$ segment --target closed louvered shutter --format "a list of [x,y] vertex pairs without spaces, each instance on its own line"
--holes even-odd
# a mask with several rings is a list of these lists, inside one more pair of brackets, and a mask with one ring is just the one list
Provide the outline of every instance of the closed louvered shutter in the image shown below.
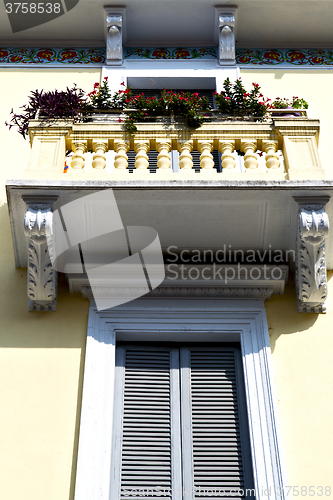
[[240,370],[240,356],[237,348],[219,347],[145,347],[126,345],[117,348],[114,429],[114,443],[112,483],[110,500],[149,498],[163,497],[172,500],[191,500],[207,496],[211,498],[240,498],[244,495],[235,491],[253,487],[251,477],[251,464],[241,449],[248,449],[246,432],[247,424]]
[[115,436],[116,455],[120,454],[120,462],[116,457],[113,466],[114,483],[111,487],[111,499],[155,498],[161,496],[174,500],[181,500],[180,442],[179,383],[179,353],[177,349],[161,348],[139,348],[133,347],[117,347],[116,372],[116,391],[114,429]]
[[[214,498],[240,498],[244,495],[235,493],[235,489],[241,493],[245,489],[243,461],[241,447],[241,437],[240,420],[245,409],[238,403],[242,397],[237,365],[238,349],[215,347],[211,349],[193,348],[181,350],[181,366],[189,367],[187,376],[190,381],[183,383],[183,405],[190,404],[190,410],[184,409],[183,413],[188,414],[191,421],[192,455],[191,459],[193,466],[193,497],[188,498],[200,498],[204,495]],[[253,486],[248,482],[246,486],[249,488]]]

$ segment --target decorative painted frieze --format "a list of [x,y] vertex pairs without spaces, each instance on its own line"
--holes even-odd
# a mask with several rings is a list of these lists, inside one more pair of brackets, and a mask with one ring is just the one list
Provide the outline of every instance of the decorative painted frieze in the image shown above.
[[257,49],[252,48],[248,49],[236,49],[236,63],[241,66],[245,65],[249,66],[253,65],[258,66],[271,66],[284,65],[293,67],[304,66],[333,66],[333,49],[327,49],[323,50],[319,49]]
[[296,282],[298,305],[299,312],[322,313],[326,312],[325,301],[327,297],[327,281],[326,264],[325,239],[328,234],[329,228],[329,221],[327,213],[325,211],[325,206],[329,199],[328,197],[308,198],[297,197],[295,200],[299,205],[298,218],[297,255],[296,270]]
[[71,64],[82,65],[95,65],[102,66],[105,62],[105,48],[72,48],[68,49],[60,48],[32,48],[0,48],[0,64],[19,65],[30,65],[41,64],[45,65],[54,64],[62,66]]
[[[0,48],[0,65],[57,65],[61,66],[68,65],[85,65],[103,66],[106,62],[106,48],[56,48],[52,47],[30,48]],[[235,49],[235,63],[240,66],[271,66],[302,67],[306,66],[329,67],[333,66],[333,49],[256,49]],[[218,47],[180,47],[176,48],[164,47],[147,48],[141,47],[123,47],[123,60],[191,60],[195,59],[214,60],[218,58]]]
[[52,264],[51,257],[52,248],[51,243],[51,239],[53,232],[52,200],[48,203],[28,203],[28,209],[25,215],[24,222],[24,229],[25,233],[28,237],[28,285],[29,311],[55,311],[56,307],[57,287],[57,276]]
[[159,59],[170,60],[178,60],[205,59],[216,60],[217,56],[217,51],[216,47],[199,47],[183,48],[185,47],[171,48],[162,47],[160,48],[124,48],[124,58],[127,60],[132,60],[149,59],[154,60]]

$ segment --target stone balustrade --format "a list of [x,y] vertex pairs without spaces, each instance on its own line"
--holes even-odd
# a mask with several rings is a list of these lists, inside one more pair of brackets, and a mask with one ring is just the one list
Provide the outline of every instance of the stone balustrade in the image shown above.
[[[233,121],[217,120],[205,123],[199,129],[190,129],[180,122],[142,123],[137,124],[138,131],[133,137],[124,131],[122,123],[114,119],[110,122],[104,121],[74,124],[70,121],[61,121],[48,124],[35,120],[30,121],[29,131],[32,149],[28,167],[25,172],[25,178],[32,179],[154,179],[178,179],[195,180],[202,179],[226,180],[235,179],[244,180],[248,179],[268,180],[325,179],[325,172],[321,167],[317,146],[319,131],[319,121],[305,118],[297,118],[293,119],[280,117],[267,122]],[[155,150],[155,169],[151,168],[150,155]],[[129,168],[129,155],[134,160]],[[66,151],[72,152],[66,158]],[[65,162],[68,168],[64,170]]]

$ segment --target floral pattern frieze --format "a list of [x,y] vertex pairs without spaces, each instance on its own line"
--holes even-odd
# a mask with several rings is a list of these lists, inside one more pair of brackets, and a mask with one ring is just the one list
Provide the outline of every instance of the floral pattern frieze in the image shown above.
[[54,64],[65,65],[69,64],[88,65],[92,64],[101,65],[105,63],[105,48],[30,48],[0,48],[0,64],[20,64],[24,65],[37,64]]
[[306,49],[259,49],[238,49],[236,52],[236,63],[242,66],[246,65],[251,66],[263,66],[267,65],[271,66],[286,65],[295,67],[300,66],[333,66],[333,50]]
[[217,57],[217,48],[213,47],[197,48],[167,48],[129,48],[125,49],[125,59],[211,59],[215,60]]
[[[0,48],[0,65],[8,64],[15,65],[53,64],[61,66],[68,65],[94,65],[101,66],[105,64],[105,48]],[[319,49],[236,49],[236,64],[242,67],[254,66],[258,67],[273,66],[296,67],[313,66],[328,67],[333,66],[333,50],[327,49],[323,50]],[[124,61],[137,60],[191,60],[196,59],[217,60],[217,47],[185,48],[184,47],[172,48],[160,47],[162,48],[124,48]]]

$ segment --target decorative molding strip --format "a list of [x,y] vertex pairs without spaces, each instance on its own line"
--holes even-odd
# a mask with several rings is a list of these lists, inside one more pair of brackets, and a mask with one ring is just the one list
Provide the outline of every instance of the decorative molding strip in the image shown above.
[[253,65],[257,66],[261,66],[270,65],[268,66],[286,65],[291,67],[308,66],[333,66],[333,50],[309,49],[238,49],[236,52],[236,64],[243,66],[249,66]]
[[172,264],[172,269],[166,264],[165,271],[165,279],[161,285],[148,293],[144,288],[137,286],[132,286],[133,281],[129,281],[130,285],[126,285],[126,271],[130,273],[130,269],[123,268],[122,273],[123,279],[121,284],[112,286],[105,285],[101,269],[101,279],[91,288],[86,275],[68,274],[69,287],[71,292],[81,291],[84,297],[88,299],[121,297],[134,298],[145,295],[145,298],[182,298],[225,299],[229,298],[238,299],[256,299],[267,300],[274,294],[282,294],[288,277],[288,266],[284,265],[279,266],[267,265],[210,265],[180,265]]
[[[93,48],[0,48],[0,65],[33,65],[37,64],[66,66],[71,65],[89,65],[102,66],[106,64],[106,49],[101,47]],[[312,67],[333,67],[333,50],[327,49],[235,49],[236,64],[240,66],[289,66],[294,68],[307,66]],[[175,48],[162,47],[158,48],[123,48],[124,60],[191,60],[195,59],[218,60],[218,47],[195,47],[187,48],[183,47]]]
[[61,66],[70,64],[85,65],[101,65],[105,64],[105,48],[0,48],[0,64],[18,64],[22,65],[43,64],[56,64]]
[[124,49],[125,55],[125,59],[130,60],[150,59],[155,60],[161,59],[162,60],[179,60],[183,59],[187,60],[194,59],[204,59],[217,60],[217,47],[198,47],[186,48],[182,47],[176,48],[169,48],[163,47],[161,48],[128,48]]
[[[203,287],[195,286],[162,286],[145,295],[145,298],[188,298],[192,297],[197,298],[205,298],[209,299],[216,298],[224,298],[255,299],[268,300],[272,295],[274,290],[272,286],[237,286],[229,287],[207,286]],[[94,297],[131,297],[135,298],[139,296],[141,291],[140,287],[91,287],[84,284],[81,288],[82,293],[85,298],[94,299]]]
[[326,263],[325,238],[328,234],[329,228],[329,221],[328,216],[324,209],[329,197],[308,198],[298,197],[294,199],[299,204],[299,227],[297,239],[296,285],[298,302],[298,308],[299,312],[321,313],[326,313],[325,301],[327,297],[327,282]]
[[56,272],[52,265],[50,253],[52,250],[50,243],[53,230],[52,199],[49,203],[45,202],[29,203],[28,208],[24,220],[24,229],[25,233],[28,237],[28,287],[29,307],[30,311],[56,311],[57,289],[57,277]]

